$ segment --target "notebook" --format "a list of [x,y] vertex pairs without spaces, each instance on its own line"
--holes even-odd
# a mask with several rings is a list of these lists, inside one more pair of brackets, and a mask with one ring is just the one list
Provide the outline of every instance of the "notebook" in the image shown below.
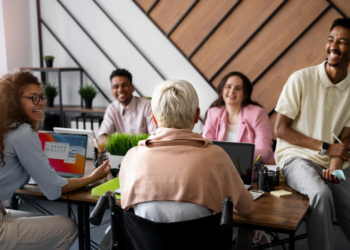
[[255,144],[249,143],[226,142],[220,141],[212,141],[214,145],[217,145],[224,149],[224,151],[228,154],[235,166],[244,183],[245,188],[249,190],[251,188],[253,180],[254,153],[255,151]]
[[271,191],[270,194],[279,198],[282,197],[287,196],[291,196],[292,194],[293,193],[285,190],[278,190],[276,191]]
[[[88,139],[86,135],[60,134],[55,134],[54,132],[38,131],[38,136],[41,142],[42,149],[45,153],[48,158],[50,164],[57,173],[61,176],[65,178],[79,178],[84,175],[87,146]],[[33,179],[29,180],[29,184],[33,184]]]

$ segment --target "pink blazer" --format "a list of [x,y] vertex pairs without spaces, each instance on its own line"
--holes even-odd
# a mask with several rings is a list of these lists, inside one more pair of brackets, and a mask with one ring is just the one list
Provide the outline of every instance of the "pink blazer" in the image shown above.
[[[261,153],[263,156],[263,161],[266,162],[271,163],[275,162],[272,147],[272,128],[266,111],[261,107],[254,105],[249,105],[242,108],[240,112],[240,118],[237,138],[238,142],[255,143],[255,160]],[[227,115],[226,106],[209,108],[202,136],[207,139],[212,140],[224,141],[225,139],[227,120]]]

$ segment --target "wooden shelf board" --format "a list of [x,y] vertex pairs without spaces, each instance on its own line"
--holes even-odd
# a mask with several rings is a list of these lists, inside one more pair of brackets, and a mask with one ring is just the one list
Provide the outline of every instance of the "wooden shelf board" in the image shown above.
[[38,67],[22,67],[19,69],[23,70],[40,71],[81,71],[84,69],[80,68],[54,68]]
[[[103,113],[106,111],[106,107],[97,107],[87,108],[79,106],[67,105],[63,105],[62,108],[63,111],[78,112],[87,113],[92,112],[99,113]],[[59,111],[59,105],[55,105],[54,107],[47,107],[46,111]]]

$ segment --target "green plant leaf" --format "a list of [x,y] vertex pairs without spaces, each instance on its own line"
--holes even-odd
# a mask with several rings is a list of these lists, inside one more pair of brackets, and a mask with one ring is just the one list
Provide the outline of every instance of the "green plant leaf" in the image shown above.
[[44,92],[46,97],[48,98],[52,98],[56,97],[58,93],[57,91],[57,87],[54,86],[49,83],[46,83],[44,86]]
[[150,136],[147,134],[130,134],[120,133],[116,133],[114,134],[110,134],[106,140],[106,144],[104,144],[104,147],[109,151],[111,155],[120,155],[125,156],[126,154],[132,147],[137,146],[139,141],[141,140],[145,140]]
[[49,55],[45,56],[44,55],[44,60],[52,60],[56,57]]
[[88,85],[82,86],[80,87],[78,92],[81,96],[83,99],[88,100],[92,100],[96,96],[98,92],[93,85],[92,85],[86,84]]

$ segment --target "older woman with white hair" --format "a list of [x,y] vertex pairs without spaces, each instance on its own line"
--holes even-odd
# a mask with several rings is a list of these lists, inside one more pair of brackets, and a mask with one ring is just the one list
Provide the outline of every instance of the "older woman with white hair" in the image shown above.
[[144,141],[140,141],[138,146],[130,150],[123,160],[120,173],[121,195],[121,204],[123,208],[133,205],[135,210],[135,214],[144,218],[157,222],[174,222],[194,219],[204,217],[221,211],[221,206],[226,196],[231,196],[234,204],[234,208],[237,213],[244,214],[250,213],[253,209],[253,197],[244,187],[243,183],[228,155],[219,147],[212,144],[210,140],[205,139],[199,134],[192,132],[194,125],[198,122],[200,113],[198,96],[194,88],[189,82],[182,80],[168,80],[157,86],[152,96],[152,114],[155,124],[159,127],[156,134]]

